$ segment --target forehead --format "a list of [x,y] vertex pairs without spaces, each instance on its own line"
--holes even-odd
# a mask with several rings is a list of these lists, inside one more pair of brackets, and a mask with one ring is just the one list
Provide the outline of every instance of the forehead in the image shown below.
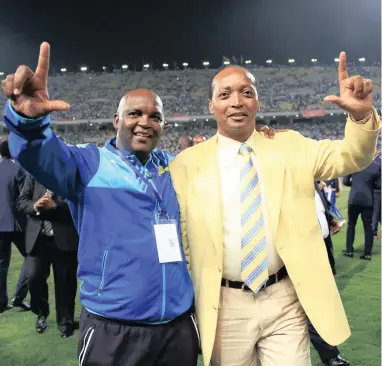
[[163,113],[163,106],[161,101],[159,97],[151,94],[140,94],[136,95],[130,95],[125,98],[124,110],[135,109],[141,110],[141,111],[149,113],[158,112]]
[[233,87],[239,85],[255,85],[255,78],[251,73],[244,69],[237,67],[233,68],[228,68],[224,70],[217,74],[213,80],[213,87],[223,88],[228,87]]

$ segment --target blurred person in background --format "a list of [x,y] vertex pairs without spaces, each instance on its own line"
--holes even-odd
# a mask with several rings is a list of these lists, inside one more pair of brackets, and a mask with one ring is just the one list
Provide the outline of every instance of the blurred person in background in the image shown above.
[[[30,306],[24,301],[28,292],[28,281],[26,256],[24,231],[25,227],[25,215],[16,209],[16,200],[20,193],[25,180],[26,173],[17,162],[12,159],[9,149],[8,142],[9,141],[5,140],[0,142],[0,241],[0,313],[15,307],[20,307],[26,311],[30,310]],[[20,253],[24,258],[14,296],[9,304],[8,300],[7,281],[12,249],[12,241],[16,246]]]
[[179,137],[178,147],[178,151],[181,152],[186,149],[192,146],[192,140],[190,136],[184,136],[186,135]]
[[374,202],[374,193],[375,189],[380,189],[381,176],[381,165],[376,163],[374,159],[371,164],[362,171],[344,176],[343,183],[346,186],[351,187],[348,200],[348,222],[346,238],[346,248],[343,253],[346,257],[353,257],[356,225],[360,214],[363,223],[364,233],[364,254],[359,258],[366,260],[371,260],[373,241],[373,235],[372,222]]
[[338,178],[334,178],[336,179],[329,180],[325,182],[326,186],[324,189],[327,196],[327,198],[330,203],[330,211],[331,215],[335,216],[338,218],[340,226],[342,227],[346,222],[341,214],[339,210],[336,206],[336,201],[338,197],[339,197],[341,193],[340,184],[340,179]]
[[[380,176],[377,182],[376,187],[374,190],[374,202],[373,209],[372,226],[373,234],[375,239],[379,239],[381,236],[379,232],[378,231],[378,226],[381,222],[381,178]],[[379,147],[376,151],[376,153],[373,162],[375,164],[381,169],[381,156],[380,145]]]
[[56,310],[56,322],[62,338],[70,337],[73,333],[74,324],[75,301],[77,290],[77,279],[76,275],[77,265],[78,235],[74,226],[68,205],[63,198],[48,190],[28,174],[17,202],[18,209],[27,215],[27,223],[25,231],[25,236],[31,298],[31,305],[33,313],[37,315],[36,332],[43,333],[47,328],[47,319],[50,313],[48,285],[47,281],[50,275],[50,268],[53,267]]

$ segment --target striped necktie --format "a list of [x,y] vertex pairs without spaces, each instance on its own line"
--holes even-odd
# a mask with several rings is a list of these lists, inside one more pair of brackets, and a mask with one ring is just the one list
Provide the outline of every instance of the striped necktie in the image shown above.
[[265,229],[259,180],[257,172],[251,158],[251,147],[243,144],[240,148],[239,154],[242,155],[243,161],[240,177],[241,195],[241,225],[242,229],[241,244],[241,276],[244,283],[254,292],[257,293],[268,279],[268,265],[266,249],[266,242]]

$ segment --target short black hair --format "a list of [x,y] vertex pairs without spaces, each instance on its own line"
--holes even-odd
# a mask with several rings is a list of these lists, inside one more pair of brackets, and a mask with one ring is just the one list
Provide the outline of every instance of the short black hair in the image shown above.
[[252,75],[252,73],[246,68],[240,65],[235,64],[231,64],[229,65],[225,65],[219,68],[213,75],[210,82],[208,92],[208,99],[212,99],[213,91],[213,82],[215,78],[219,73],[227,68],[232,67],[234,67],[239,68],[244,70]]
[[12,158],[9,148],[8,140],[5,140],[0,143],[0,155],[4,158]]

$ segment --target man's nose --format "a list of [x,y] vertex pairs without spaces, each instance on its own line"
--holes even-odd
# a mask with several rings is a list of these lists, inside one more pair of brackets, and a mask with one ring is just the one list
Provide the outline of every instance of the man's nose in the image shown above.
[[144,115],[139,118],[139,120],[138,125],[143,128],[150,128],[151,126],[151,122],[149,117]]
[[243,105],[241,97],[239,93],[233,93],[231,96],[231,106],[235,108],[241,107]]

